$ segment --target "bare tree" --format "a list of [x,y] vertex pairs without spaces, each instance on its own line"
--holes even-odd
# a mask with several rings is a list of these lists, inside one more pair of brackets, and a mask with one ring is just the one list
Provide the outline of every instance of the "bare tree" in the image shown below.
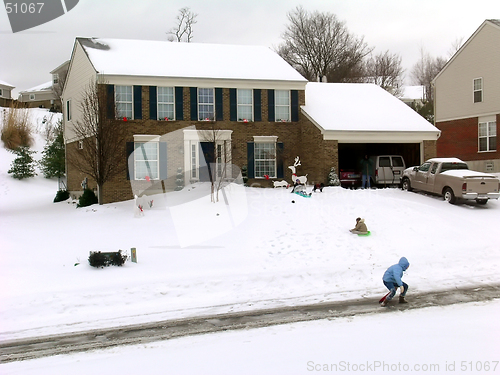
[[82,143],[79,151],[75,153],[67,153],[68,161],[78,170],[94,179],[97,185],[99,204],[102,204],[102,196],[104,184],[118,174],[124,172],[126,167],[126,152],[125,148],[126,132],[122,122],[116,120],[116,115],[110,118],[108,108],[112,103],[106,95],[105,85],[97,82],[91,82],[83,91],[82,99],[78,104],[81,114],[81,119],[77,121],[73,128],[76,138]]
[[193,35],[193,24],[197,23],[196,18],[199,15],[192,12],[189,7],[184,7],[179,10],[179,13],[176,18],[177,22],[176,26],[171,29],[166,33],[170,35],[169,39],[170,41],[185,42],[191,42]]
[[308,80],[313,81],[319,80],[323,82],[325,76],[328,82],[351,82],[359,80],[362,72],[363,59],[373,50],[367,46],[362,37],[358,38],[349,32],[344,22],[339,21],[333,13],[321,13],[317,11],[310,13],[299,6],[288,14],[289,25],[283,35],[284,42],[276,48],[276,52]]
[[402,57],[396,54],[392,54],[388,51],[385,51],[369,58],[366,63],[366,74],[369,82],[371,82],[381,87],[393,95],[398,96],[402,93],[402,85],[404,70],[402,66]]
[[452,43],[449,50],[448,51],[448,55],[450,58],[462,47],[464,38],[462,37],[457,37],[453,43],[452,41]]
[[433,101],[433,92],[431,84],[432,81],[446,64],[447,60],[441,57],[433,58],[426,52],[421,48],[420,60],[414,65],[410,74],[413,83],[419,85],[424,86],[425,90],[425,96],[424,100],[431,102]]
[[230,181],[234,174],[232,161],[231,158],[231,144],[223,134],[224,130],[220,129],[215,123],[207,130],[202,130],[201,133],[200,141],[209,144],[212,152],[206,159],[211,185],[211,198],[212,202],[219,202],[219,193]]

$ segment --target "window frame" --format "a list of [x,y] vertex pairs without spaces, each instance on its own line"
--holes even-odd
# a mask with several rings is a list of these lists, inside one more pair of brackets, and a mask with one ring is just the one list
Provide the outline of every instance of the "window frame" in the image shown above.
[[[159,142],[155,141],[134,141],[134,180],[141,181],[145,181],[147,176],[148,176],[150,180],[159,180],[160,174],[159,146]],[[148,171],[153,171],[151,167],[151,163],[156,163],[156,168],[154,171],[156,174],[156,176],[145,175],[142,179],[138,177],[138,171],[140,170],[138,163],[145,163],[146,167]],[[140,145],[152,145],[156,146],[156,159],[148,159],[147,151],[145,149],[142,153],[138,151],[141,147]],[[146,156],[146,159],[140,158]],[[147,167],[150,163],[149,168]]]
[[[256,179],[264,179],[266,175],[270,178],[277,178],[277,141],[260,141],[254,140],[254,175]],[[268,145],[272,145],[274,150],[274,155],[270,155],[273,157],[267,158],[258,157],[260,152],[261,152],[258,148],[263,147]],[[266,166],[261,166],[259,165],[264,163],[270,163]],[[266,152],[264,149],[262,152]],[[274,173],[272,173],[274,168]]]
[[[157,90],[157,120],[175,121],[176,117],[175,108],[175,89],[174,87],[166,86],[158,86],[156,92]],[[160,101],[160,91],[164,91],[159,89],[171,89],[172,91],[171,95],[172,99],[172,101],[171,102],[167,101]],[[164,116],[160,116],[160,112],[161,113],[166,111],[160,110],[160,105],[165,105],[170,106],[171,104],[172,108],[171,113],[172,113],[172,117]],[[161,94],[164,95],[170,95],[168,94]]]
[[[215,121],[216,117],[215,108],[215,88],[199,87],[197,90],[197,113],[198,121]],[[211,107],[212,111],[211,112],[212,117],[201,116],[202,110],[201,111],[202,106]],[[200,100],[206,98],[207,98],[211,97],[211,103]],[[206,95],[203,93],[205,90],[209,90],[210,95]],[[210,115],[210,110],[208,112]],[[204,109],[203,112],[206,112]]]
[[[291,90],[274,90],[274,97],[275,103],[274,101],[275,113],[275,122],[291,122]],[[287,95],[288,103],[286,104],[279,104],[278,95],[280,93],[285,93],[286,91]],[[282,109],[284,108],[288,108],[287,113],[287,119],[279,118],[278,118],[281,114],[279,110],[277,109]]]
[[[133,86],[131,85],[115,85],[115,91],[114,89],[115,99],[115,104],[117,116],[118,119],[125,118],[130,119],[134,119],[134,93]],[[123,94],[122,93],[118,93],[119,89],[120,88],[130,88],[130,97],[130,101],[126,100],[121,100],[123,99],[119,96]],[[126,104],[130,105],[130,117],[125,115],[129,112],[127,109],[125,113],[122,113],[120,108],[119,107],[120,104]],[[127,91],[126,95],[128,95],[129,94]]]
[[[237,121],[240,122],[254,122],[254,104],[253,89],[237,89],[237,96],[236,100],[237,110]],[[240,103],[240,93],[243,93],[244,91],[250,93],[249,97],[250,99],[250,103]],[[240,109],[241,109],[246,107],[247,111],[249,109],[250,116],[247,118],[243,117],[240,113]]]
[[29,94],[29,100],[35,100],[36,99],[36,95],[34,94]]
[[[477,78],[474,78],[473,81],[473,103],[479,103],[483,102],[483,78],[481,77]],[[476,93],[479,93],[480,95],[480,99],[479,97],[477,101],[476,99]],[[476,82],[479,82],[479,88],[476,88]]]
[[[483,121],[478,123],[478,153],[489,152],[497,152],[497,125],[496,121]],[[485,149],[482,149],[481,140],[486,140]],[[482,126],[484,126],[485,133],[483,136],[481,131]],[[494,148],[492,148],[492,143],[494,143]],[[492,138],[494,138],[494,142],[491,141]]]

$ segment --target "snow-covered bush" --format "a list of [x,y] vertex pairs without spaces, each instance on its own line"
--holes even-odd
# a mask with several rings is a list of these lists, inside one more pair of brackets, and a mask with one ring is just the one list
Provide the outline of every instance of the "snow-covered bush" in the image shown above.
[[118,252],[111,252],[103,253],[99,251],[97,252],[91,252],[88,260],[90,265],[93,267],[100,268],[106,267],[111,265],[120,266],[124,264],[128,257],[125,253],[124,255],[120,249]]
[[79,199],[79,203],[78,203],[76,208],[89,206],[98,203],[98,199],[92,189],[87,188],[80,197]]
[[17,158],[13,160],[11,169],[8,170],[8,174],[12,174],[14,178],[21,180],[21,179],[33,177],[37,175],[35,171],[35,165],[36,163],[32,155],[37,152],[30,150],[28,146],[20,146],[15,149],[16,150],[10,151],[17,155]]

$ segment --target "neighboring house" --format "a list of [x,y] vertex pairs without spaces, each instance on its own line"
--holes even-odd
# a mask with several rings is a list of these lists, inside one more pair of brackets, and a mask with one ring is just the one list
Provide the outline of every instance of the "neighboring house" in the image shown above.
[[0,80],[0,106],[7,107],[11,105],[12,101],[12,91],[15,87],[5,82]]
[[412,108],[415,109],[422,106],[424,104],[425,90],[425,86],[403,86],[401,91],[403,92],[397,97]]
[[66,78],[69,65],[69,61],[65,62],[50,72],[52,76],[52,80],[43,84],[37,86],[20,92],[18,100],[30,108],[38,107],[43,108],[49,108],[54,111],[60,112],[62,111],[62,107],[60,98],[62,93],[62,87]]
[[[300,157],[301,165],[297,167],[297,175],[308,175],[308,183],[326,182],[331,167],[339,168],[354,163],[366,153],[395,153],[404,155],[410,164],[419,164],[423,159],[435,156],[435,145],[440,132],[398,99],[377,86],[370,84],[343,84],[309,83],[277,54],[265,47],[86,38],[76,38],[63,95],[65,140],[67,154],[77,155],[82,144],[75,134],[72,126],[81,119],[80,103],[84,89],[97,80],[106,94],[108,116],[122,123],[128,133],[127,145],[123,145],[124,155],[116,155],[123,160],[126,172],[104,185],[103,203],[130,199],[148,189],[149,193],[173,190],[180,173],[186,183],[207,180],[213,175],[220,175],[219,166],[227,162],[248,170],[249,183],[272,187],[272,181],[284,179],[292,183],[291,171],[287,167],[293,165],[296,156]],[[67,168],[68,190],[76,195],[81,190],[81,182],[87,177],[68,163]],[[89,180],[89,186],[95,189],[95,183]],[[207,161],[215,166],[207,167]]]
[[500,20],[486,20],[453,56],[433,81],[435,93],[435,124],[441,130],[442,135],[437,144],[437,155],[443,157],[457,157],[467,162],[472,169],[487,172],[500,172],[500,153],[497,140],[498,126],[500,119]]

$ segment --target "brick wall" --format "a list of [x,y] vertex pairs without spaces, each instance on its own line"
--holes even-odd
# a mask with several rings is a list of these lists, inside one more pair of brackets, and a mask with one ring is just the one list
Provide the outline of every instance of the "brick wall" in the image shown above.
[[[229,121],[230,115],[229,89],[223,89],[223,121],[211,122],[190,121],[190,93],[188,87],[184,87],[183,92],[184,100],[183,113],[185,121],[158,121],[149,119],[149,87],[142,86],[142,120],[136,120],[120,121],[127,130],[127,142],[134,142],[134,135],[141,134],[167,135],[193,125],[199,130],[210,130],[215,128],[233,131],[231,142],[232,163],[239,167],[247,164],[247,143],[254,141],[253,136],[278,136],[278,142],[284,142],[283,156],[285,180],[291,181],[291,171],[288,166],[293,165],[295,156],[299,156],[301,160],[301,166],[297,167],[297,175],[307,174],[309,182],[326,182],[328,173],[331,167],[338,167],[338,146],[336,141],[322,142],[322,136],[319,130],[299,112],[299,121],[286,123],[268,122],[267,98],[267,90],[261,90],[262,121],[245,123]],[[146,189],[151,192],[161,192],[174,187],[176,171],[174,166],[178,165],[173,158],[177,158],[183,165],[183,155],[179,150],[184,145],[170,141],[166,144],[168,148],[168,166],[173,165],[168,171],[168,177],[166,181],[154,183],[143,181],[133,181],[127,180],[125,171],[119,174],[105,184],[103,190],[103,203],[107,203],[132,199],[135,192],[142,191]],[[86,176],[76,170],[74,166],[68,163],[68,191],[81,191],[80,183]],[[272,182],[264,179],[252,179],[249,183],[256,183],[266,187],[272,186]],[[67,144],[67,152],[77,153],[77,142]],[[305,91],[299,91],[299,106],[305,104]],[[89,178],[89,188],[96,188],[95,183]],[[122,157],[125,167],[126,159]]]
[[[474,160],[487,160],[500,158],[500,153],[497,140],[497,152],[478,152],[478,117],[441,122],[435,124],[442,131],[441,136],[437,142],[437,155],[440,157],[456,157],[465,161]],[[500,117],[497,113],[497,135],[498,133],[498,126]]]

